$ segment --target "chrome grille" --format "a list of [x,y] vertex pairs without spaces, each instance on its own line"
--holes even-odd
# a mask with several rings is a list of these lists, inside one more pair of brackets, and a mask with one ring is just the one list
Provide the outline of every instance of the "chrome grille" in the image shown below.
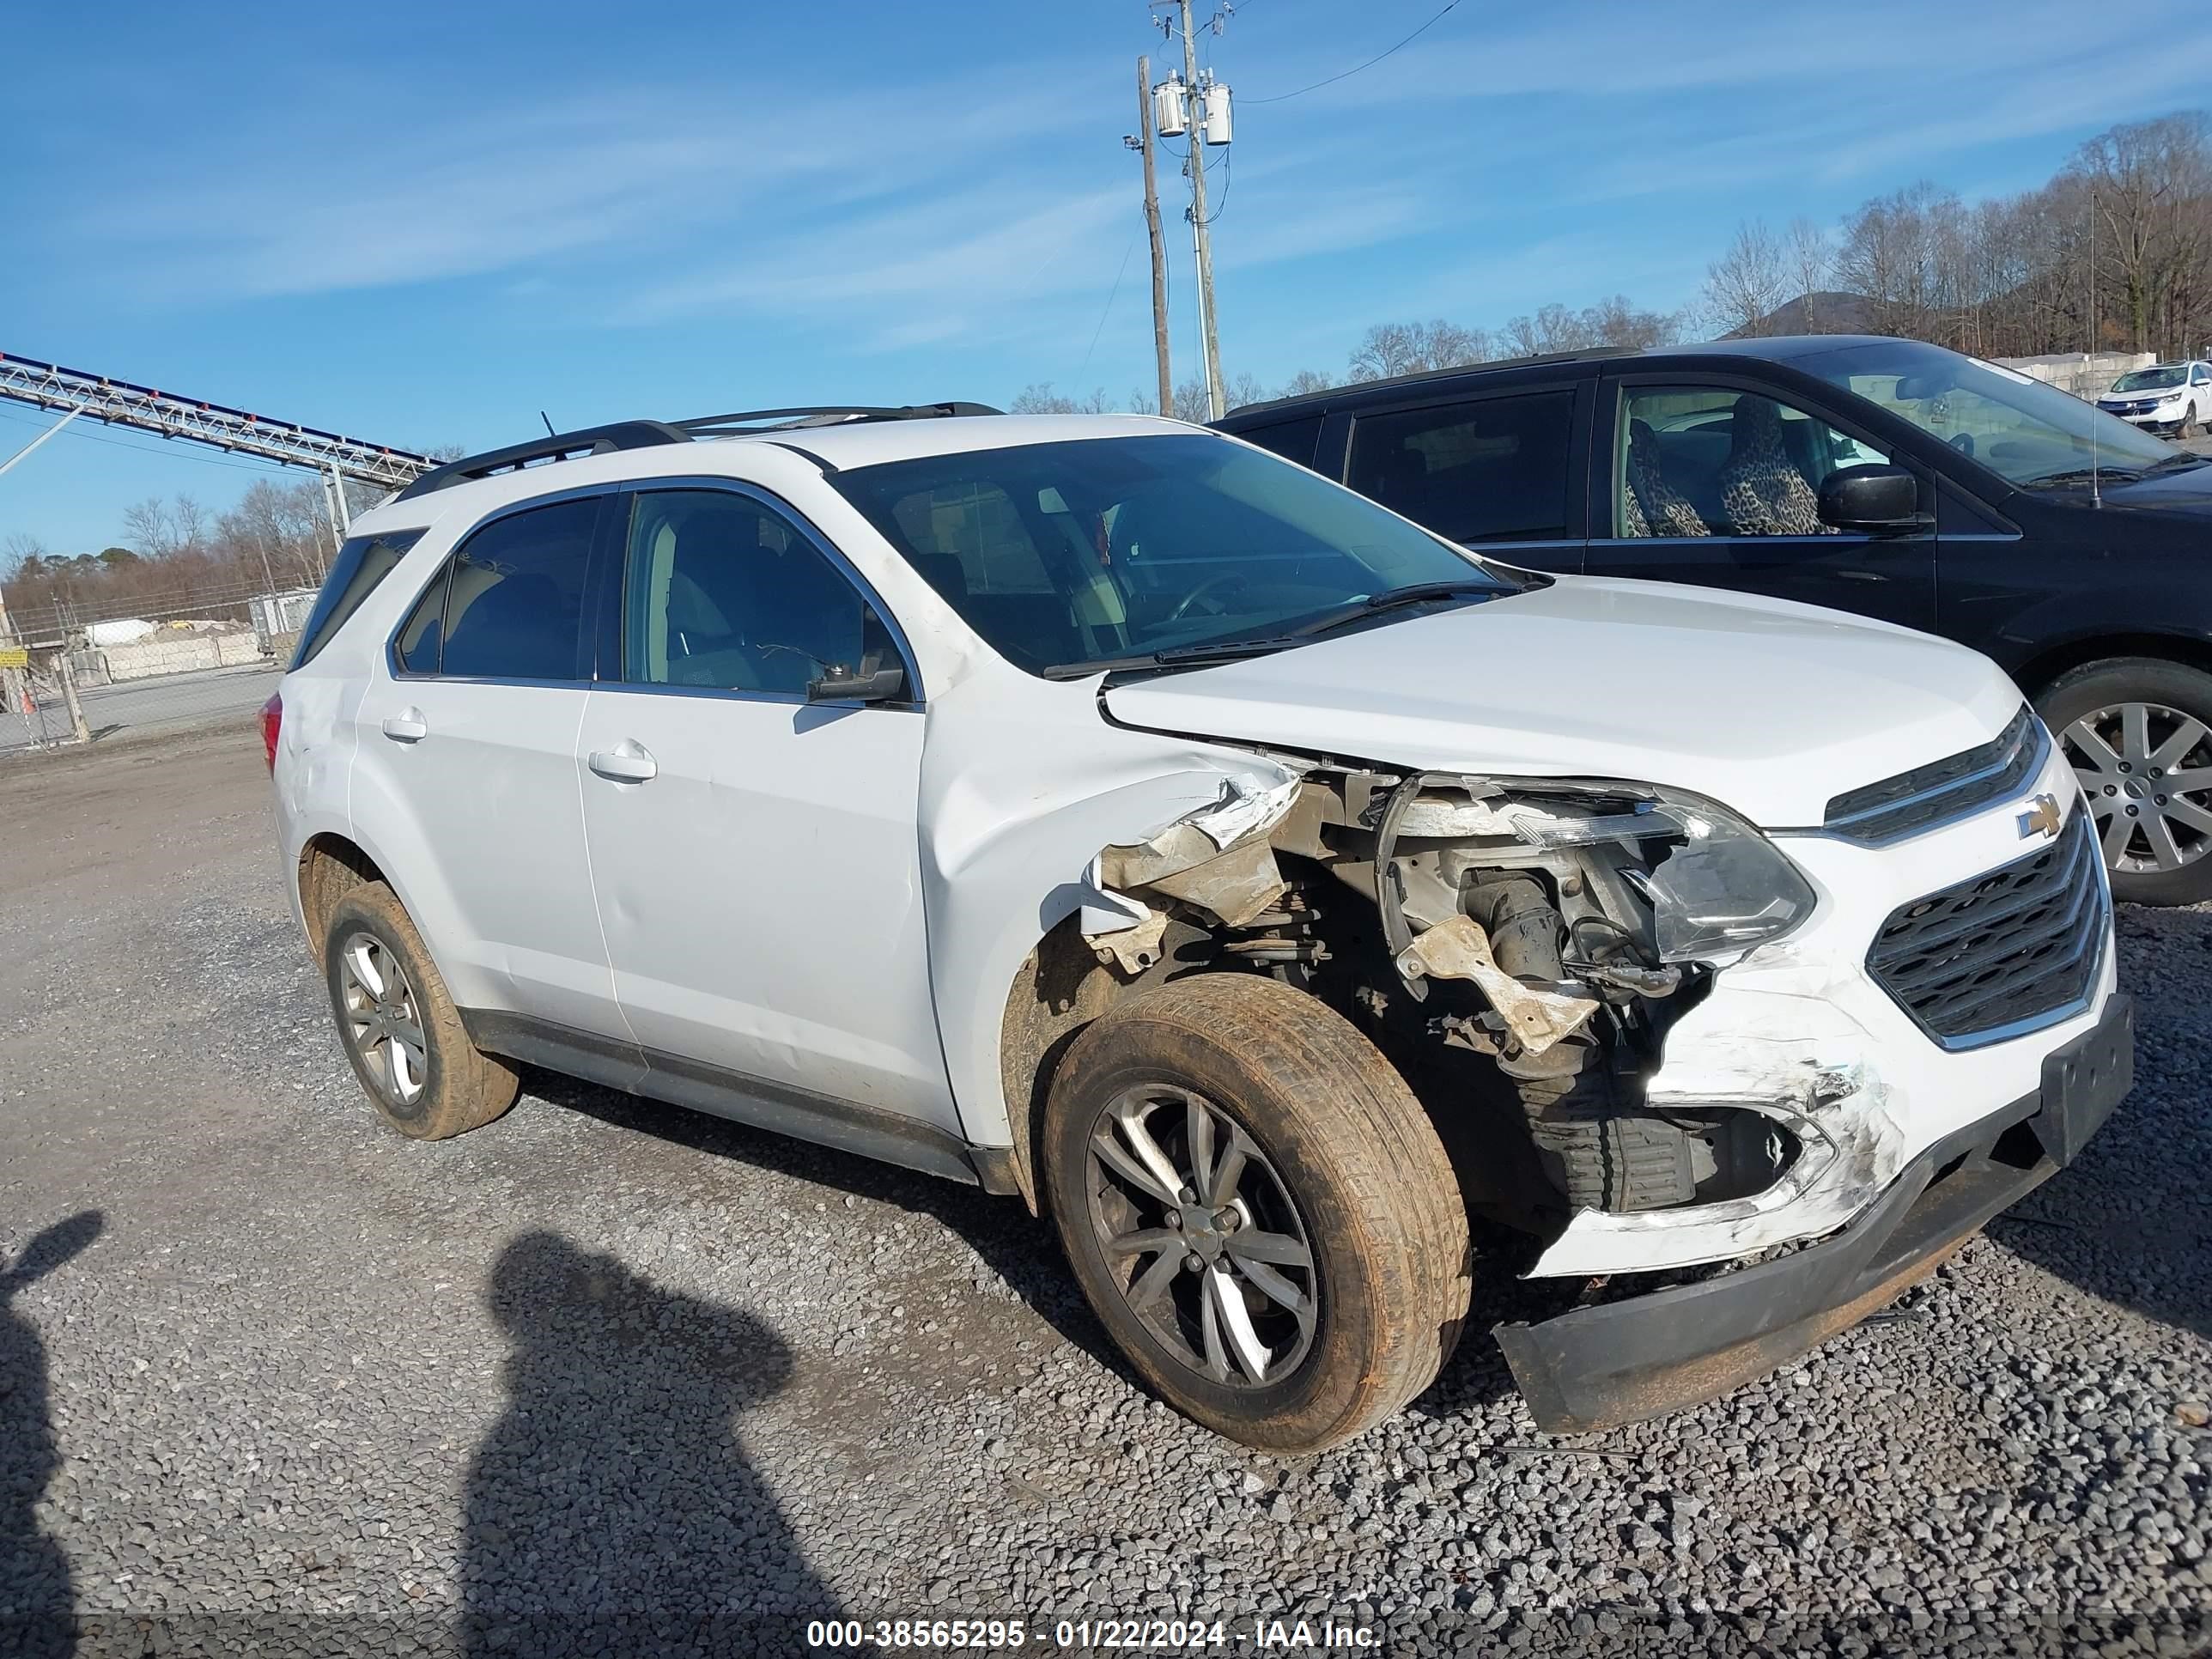
[[2110,919],[2099,870],[2100,852],[2088,813],[2078,805],[2060,836],[2034,854],[1900,907],[1887,919],[1866,958],[1872,976],[1933,1038],[1947,1048],[1972,1048],[2063,1018],[2084,1006],[2098,971]]
[[1823,826],[1829,833],[1866,845],[1885,844],[2015,794],[2040,770],[2047,754],[2049,736],[2025,704],[2002,732],[1991,742],[1832,798],[1826,805]]

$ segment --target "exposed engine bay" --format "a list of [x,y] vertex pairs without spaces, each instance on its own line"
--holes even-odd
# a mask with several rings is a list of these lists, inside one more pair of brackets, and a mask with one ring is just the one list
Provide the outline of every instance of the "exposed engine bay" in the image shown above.
[[1101,960],[1123,980],[1239,963],[1263,969],[1331,1003],[1367,1032],[1424,1098],[1469,1180],[1469,1199],[1512,1224],[1554,1236],[1578,1212],[1635,1215],[1750,1198],[1776,1186],[1804,1150],[1786,1115],[1749,1103],[1653,1102],[1646,1089],[1668,1030],[1707,997],[1717,973],[1811,913],[1814,895],[1770,841],[1711,803],[1627,784],[1567,781],[1528,782],[1292,763],[1297,775],[1273,790],[1237,790],[1139,844],[1104,848],[1092,866],[1082,931]]

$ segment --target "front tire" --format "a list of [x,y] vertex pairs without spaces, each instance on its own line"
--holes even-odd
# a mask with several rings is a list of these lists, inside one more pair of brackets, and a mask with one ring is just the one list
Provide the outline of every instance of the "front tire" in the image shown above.
[[389,887],[377,881],[351,888],[332,909],[325,929],[324,958],[327,985],[341,1042],[361,1083],[383,1121],[403,1134],[419,1139],[443,1139],[489,1122],[508,1109],[519,1093],[519,1075],[508,1063],[473,1047],[434,963],[406,912]]
[[1162,1398],[1200,1424],[1250,1446],[1279,1453],[1313,1453],[1358,1435],[1427,1388],[1455,1344],[1468,1304],[1470,1257],[1466,1207],[1443,1146],[1404,1079],[1351,1024],[1310,996],[1268,978],[1222,972],[1146,990],[1099,1018],[1071,1046],[1053,1084],[1043,1122],[1044,1180],[1054,1224],[1086,1298],[1130,1363]]
[[2155,906],[2190,905],[2212,898],[2212,674],[2179,663],[2130,657],[2093,662],[2061,677],[2037,701],[2039,711],[2075,770],[2095,822],[2116,899]]

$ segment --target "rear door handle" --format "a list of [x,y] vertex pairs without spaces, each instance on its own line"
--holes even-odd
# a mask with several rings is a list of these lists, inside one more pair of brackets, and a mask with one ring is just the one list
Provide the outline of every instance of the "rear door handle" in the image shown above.
[[398,742],[410,744],[427,737],[428,727],[427,722],[419,709],[410,706],[384,720],[381,724],[381,730],[387,738]]
[[594,774],[612,782],[636,784],[649,781],[657,776],[657,763],[643,745],[632,739],[625,739],[609,750],[592,751],[587,757],[587,765]]

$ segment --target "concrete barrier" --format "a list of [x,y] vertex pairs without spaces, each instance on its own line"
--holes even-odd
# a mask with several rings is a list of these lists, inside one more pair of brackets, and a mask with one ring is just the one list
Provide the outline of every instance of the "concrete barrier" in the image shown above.
[[259,637],[250,629],[222,632],[169,632],[133,643],[101,647],[97,654],[104,659],[105,681],[113,684],[221,667],[241,665],[258,662],[262,656]]

